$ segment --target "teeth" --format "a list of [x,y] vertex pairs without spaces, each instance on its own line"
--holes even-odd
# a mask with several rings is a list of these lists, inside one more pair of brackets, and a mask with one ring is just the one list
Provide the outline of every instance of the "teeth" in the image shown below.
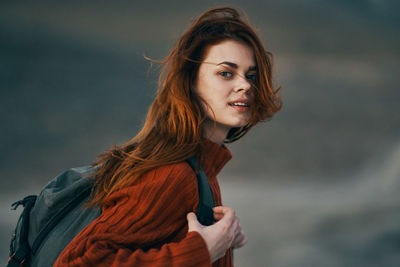
[[238,102],[239,103],[233,103],[229,105],[235,106],[239,106],[248,107],[248,105],[247,104]]

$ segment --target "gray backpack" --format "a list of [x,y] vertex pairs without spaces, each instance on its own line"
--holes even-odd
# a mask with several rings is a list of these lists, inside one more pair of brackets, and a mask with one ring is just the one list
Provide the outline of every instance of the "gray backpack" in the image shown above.
[[[7,267],[22,266],[34,266],[41,267],[52,266],[58,256],[62,251],[72,240],[78,233],[101,214],[101,207],[91,208],[84,207],[93,189],[93,179],[89,178],[95,169],[89,166],[84,167],[72,168],[57,176],[46,185],[38,196],[34,195],[30,195],[19,201],[15,202],[12,206],[14,210],[20,205],[24,205],[24,209],[20,216],[11,240],[10,249],[10,257]],[[197,215],[199,222],[205,225],[210,225],[215,222],[212,209],[214,206],[214,202],[208,180],[201,166],[199,172],[196,172],[198,182],[199,198],[199,204],[197,208]],[[194,157],[187,160],[193,170],[196,170],[197,161]]]

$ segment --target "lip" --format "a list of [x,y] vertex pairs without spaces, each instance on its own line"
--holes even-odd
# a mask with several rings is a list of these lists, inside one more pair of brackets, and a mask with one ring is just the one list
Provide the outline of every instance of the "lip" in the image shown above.
[[233,101],[228,102],[228,103],[230,106],[234,103],[242,103],[246,105],[248,106],[246,107],[250,107],[250,100],[246,98],[241,98],[237,99]]
[[[236,110],[240,112],[247,112],[250,108],[250,100],[246,98],[240,98],[233,101],[229,102],[228,101],[228,105]],[[246,105],[247,106],[237,106],[231,105],[234,103],[242,103]]]

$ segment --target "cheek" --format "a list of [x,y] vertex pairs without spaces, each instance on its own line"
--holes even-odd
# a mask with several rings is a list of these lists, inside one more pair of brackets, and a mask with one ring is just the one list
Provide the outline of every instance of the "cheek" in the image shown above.
[[208,102],[209,102],[209,100],[214,98],[215,88],[215,81],[214,81],[209,77],[207,77],[201,76],[197,82],[195,91],[198,96],[199,96],[204,100]]
[[217,98],[225,103],[229,98],[232,91],[229,82],[223,81],[219,81],[215,84],[214,89],[214,97]]
[[208,73],[200,73],[199,77],[196,83],[195,91],[197,95],[201,97],[210,107],[215,108],[221,108],[225,106],[229,99],[229,95],[231,91],[231,87],[229,81],[222,80],[215,75]]
[[209,86],[206,91],[206,93],[203,97],[209,104],[216,107],[220,107],[224,106],[227,101],[229,97],[229,88],[222,82],[217,81],[212,84],[209,84]]

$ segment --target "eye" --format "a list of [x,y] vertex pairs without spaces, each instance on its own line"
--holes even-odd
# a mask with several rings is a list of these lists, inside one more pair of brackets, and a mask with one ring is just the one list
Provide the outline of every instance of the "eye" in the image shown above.
[[229,71],[221,71],[223,72],[219,72],[218,74],[227,79],[229,79],[233,77],[233,73]]
[[257,78],[256,74],[248,74],[250,75],[246,75],[246,78],[252,81],[253,82],[255,82]]

